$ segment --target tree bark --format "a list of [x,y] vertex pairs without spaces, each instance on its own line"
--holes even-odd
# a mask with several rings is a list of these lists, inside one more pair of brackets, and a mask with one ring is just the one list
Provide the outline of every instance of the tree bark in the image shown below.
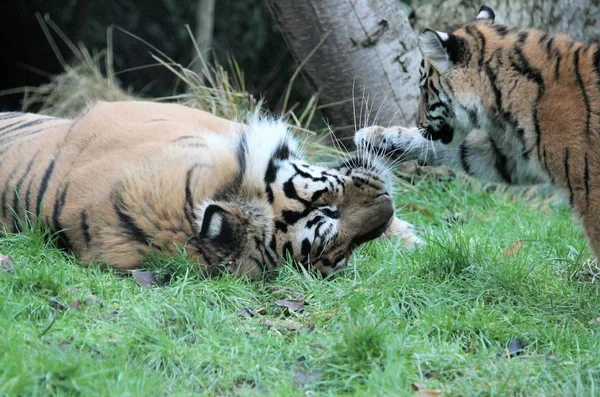
[[[563,1],[549,0],[486,0],[485,4],[495,11],[497,22],[518,27],[534,27],[551,33],[566,32],[573,38],[584,43],[600,41],[600,1],[595,0],[567,0]],[[481,0],[431,0],[426,2],[413,0],[414,28],[418,32],[427,27],[439,30],[448,30],[453,24],[466,22],[474,17],[482,3]]]
[[[193,57],[194,61],[190,68],[198,74],[198,76],[204,76],[204,66],[209,60],[214,28],[214,20],[215,0],[198,0],[196,15],[195,39],[197,46],[193,51]],[[200,54],[197,53],[199,49]],[[202,59],[196,59],[200,57]]]
[[356,128],[367,123],[409,125],[414,125],[418,92],[418,67],[421,59],[417,45],[417,38],[410,25],[399,0],[266,0],[293,55],[300,64],[304,63],[302,73],[314,90],[320,93],[320,103],[325,106],[324,112],[339,138],[351,136]]

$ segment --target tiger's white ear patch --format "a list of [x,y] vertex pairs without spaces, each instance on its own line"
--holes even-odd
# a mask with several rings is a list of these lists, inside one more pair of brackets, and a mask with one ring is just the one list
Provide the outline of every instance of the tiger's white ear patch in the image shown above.
[[479,9],[479,11],[476,17],[476,20],[485,20],[489,21],[493,23],[495,19],[495,15],[494,11],[490,8],[484,5]]
[[451,66],[448,54],[445,47],[445,42],[449,39],[449,35],[444,32],[438,32],[431,29],[425,29],[419,37],[419,47],[423,57],[427,59],[433,67],[441,73],[446,72]]

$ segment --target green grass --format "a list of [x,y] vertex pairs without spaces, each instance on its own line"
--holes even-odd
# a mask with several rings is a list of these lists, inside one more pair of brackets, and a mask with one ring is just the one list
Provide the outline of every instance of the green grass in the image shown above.
[[[0,273],[0,395],[16,396],[47,395],[115,396],[260,395],[415,395],[410,384],[420,383],[450,395],[530,395],[535,396],[598,395],[600,387],[600,285],[589,264],[591,256],[579,228],[564,205],[536,207],[523,199],[515,199],[506,193],[488,193],[477,184],[454,181],[441,182],[423,181],[413,187],[400,187],[396,199],[403,218],[423,227],[428,246],[413,252],[403,251],[394,240],[373,242],[356,251],[347,274],[332,281],[322,281],[286,266],[274,280],[255,283],[228,277],[206,281],[175,257],[166,265],[177,272],[165,287],[142,287],[115,272],[79,266],[73,258],[50,246],[38,232],[0,237],[0,252],[15,257],[15,274]],[[276,299],[305,299],[304,310],[292,314],[274,304]],[[510,358],[508,346],[514,338],[526,345],[523,353]],[[241,317],[238,312],[248,308],[258,312],[254,317]],[[506,250],[521,240],[520,250]]]

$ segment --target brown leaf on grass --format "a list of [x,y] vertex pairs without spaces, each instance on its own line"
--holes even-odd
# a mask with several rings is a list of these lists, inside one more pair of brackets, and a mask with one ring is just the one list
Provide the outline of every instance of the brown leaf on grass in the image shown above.
[[433,397],[442,396],[442,392],[440,390],[436,389],[431,389],[422,384],[418,384],[416,383],[411,385],[412,390],[415,391],[417,396],[422,397]]
[[6,255],[0,254],[0,271],[3,271],[7,273],[14,274],[15,271],[14,266],[14,260],[11,255]]
[[303,371],[294,371],[293,375],[294,379],[298,384],[300,386],[305,386],[305,385],[319,382],[322,378],[323,373],[319,370],[309,370],[305,372]]
[[141,286],[148,287],[154,285],[159,285],[156,277],[156,273],[154,271],[138,270],[132,270],[131,274],[136,283]]
[[238,312],[238,316],[246,318],[250,318],[253,317],[257,314],[253,309],[249,308],[244,308],[239,311]]
[[292,332],[298,331],[303,327],[302,324],[297,323],[289,320],[281,320],[273,319],[271,320],[265,320],[264,325],[270,328],[278,330],[284,330]]
[[511,358],[516,356],[522,354],[526,346],[526,344],[522,342],[518,339],[517,338],[513,338],[509,343],[506,349],[506,354],[508,358]]
[[523,245],[523,244],[521,240],[516,240],[511,243],[503,252],[503,256],[514,256],[519,252]]
[[275,304],[280,307],[284,307],[285,308],[291,312],[297,312],[303,309],[305,303],[304,300],[295,300],[282,299],[275,301]]
[[79,310],[81,306],[82,302],[78,299],[73,302],[72,302],[70,306],[72,309]]

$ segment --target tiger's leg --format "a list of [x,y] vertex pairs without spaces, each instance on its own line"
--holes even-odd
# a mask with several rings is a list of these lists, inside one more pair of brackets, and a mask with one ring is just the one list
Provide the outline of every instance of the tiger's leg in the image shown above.
[[502,151],[485,130],[472,130],[458,147],[450,147],[438,141],[432,141],[423,137],[417,128],[409,128],[397,127],[387,128],[374,126],[361,129],[355,134],[355,142],[357,146],[366,145],[371,151],[385,155],[389,155],[393,160],[402,162],[416,160],[422,165],[435,166],[447,166],[456,170],[461,171],[483,181],[513,184],[524,184],[539,183],[540,179],[533,175],[517,174],[515,165],[522,160],[511,157],[515,151]]
[[582,145],[572,145],[567,148],[560,148],[552,147],[550,143],[542,142],[545,157],[547,152],[546,165],[555,183],[566,191],[571,206],[577,214],[582,225],[588,241],[596,257],[600,260],[600,153],[587,149]]

